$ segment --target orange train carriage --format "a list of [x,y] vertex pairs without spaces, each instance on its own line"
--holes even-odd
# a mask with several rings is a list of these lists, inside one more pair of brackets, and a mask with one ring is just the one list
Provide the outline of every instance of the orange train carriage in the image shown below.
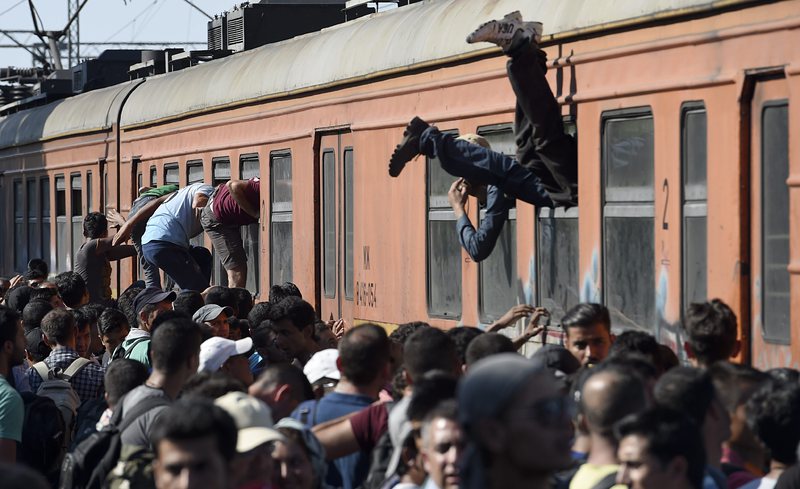
[[[681,312],[689,302],[719,296],[736,310],[746,347],[742,359],[760,367],[799,366],[800,331],[790,326],[800,313],[800,153],[794,134],[800,125],[800,104],[791,101],[800,88],[800,1],[680,0],[662,2],[470,0],[430,0],[190,68],[83,94],[0,118],[0,178],[3,202],[0,270],[7,276],[23,269],[28,257],[45,256],[55,273],[69,269],[81,238],[81,217],[88,211],[113,207],[127,212],[139,185],[210,183],[259,175],[263,180],[260,223],[244,229],[249,257],[249,287],[265,297],[269,284],[293,280],[324,317],[395,324],[422,318],[440,327],[489,323],[517,302],[527,301],[553,308],[556,317],[579,300],[604,302],[612,310],[615,327],[645,329],[678,348]],[[580,207],[553,211],[518,202],[491,257],[478,265],[459,248],[446,191],[453,179],[422,157],[395,180],[387,175],[387,160],[407,121],[417,114],[446,130],[481,133],[499,150],[513,153],[513,98],[499,49],[464,43],[465,34],[482,22],[514,10],[545,24],[550,84],[562,105],[567,128],[579,137]],[[129,260],[114,268],[117,291],[137,278],[136,264]],[[474,199],[468,209],[474,223],[481,217]],[[217,264],[215,278],[225,280]]]

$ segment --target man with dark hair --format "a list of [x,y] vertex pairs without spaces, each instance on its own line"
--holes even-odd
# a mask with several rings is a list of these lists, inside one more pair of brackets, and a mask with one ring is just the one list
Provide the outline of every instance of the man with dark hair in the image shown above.
[[615,337],[614,341],[609,350],[609,355],[622,354],[637,354],[648,358],[654,366],[661,370],[660,354],[659,345],[654,336],[648,333],[641,331],[629,330],[623,332]]
[[[42,321],[42,330],[52,350],[50,354],[44,361],[46,371],[60,370],[65,373],[71,364],[79,360],[80,356],[76,350],[76,334],[75,317],[71,311],[56,309],[47,314]],[[83,366],[68,380],[82,402],[92,399],[97,399],[102,397],[104,393],[104,368],[94,363],[89,362]],[[33,392],[36,392],[45,379],[39,371],[36,364],[28,370],[29,383]]]
[[266,320],[270,319],[270,312],[272,308],[272,303],[268,302],[262,302],[254,305],[246,318],[250,324],[252,329],[255,329],[261,325]]
[[39,286],[31,289],[30,294],[30,301],[43,301],[49,303],[54,308],[64,308],[66,307],[58,292],[57,287],[50,287],[48,282],[42,282]]
[[654,396],[656,405],[665,407],[687,414],[701,431],[706,452],[707,472],[706,478],[721,488],[726,487],[725,475],[720,471],[721,463],[722,445],[730,436],[730,418],[727,410],[720,399],[708,372],[693,367],[676,367],[665,373],[659,380],[654,389]]
[[565,468],[571,463],[570,444],[573,432],[571,420],[572,408],[560,385],[548,370],[517,354],[504,353],[492,356],[476,363],[464,376],[458,390],[458,408],[461,427],[468,443],[460,465],[462,469],[459,475],[461,487],[493,489],[510,488],[549,488],[553,472]]
[[460,326],[462,327],[451,328],[446,332],[454,342],[460,362],[463,368],[466,364],[466,352],[469,345],[472,341],[484,333],[483,331],[478,328],[469,326]]
[[200,292],[192,290],[184,290],[178,293],[173,305],[174,310],[179,311],[185,314],[189,317],[192,317],[199,309],[205,305],[205,302]]
[[739,352],[741,344],[737,338],[737,318],[734,312],[725,303],[718,299],[708,302],[691,304],[687,310],[683,324],[687,337],[684,347],[690,362],[695,367],[706,368],[718,361],[727,360],[736,356]]
[[796,464],[798,459],[797,448],[800,441],[800,386],[796,383],[785,383],[777,381],[770,381],[755,392],[747,402],[746,408],[749,421],[755,433],[769,451],[770,458],[769,471],[763,478],[754,480],[742,486],[742,489],[770,489],[776,484],[777,480],[786,468]]
[[152,371],[145,384],[134,389],[124,398],[121,404],[124,413],[147,398],[158,397],[162,399],[163,403],[137,418],[121,435],[121,440],[124,445],[144,447],[149,446],[149,434],[154,422],[166,408],[170,404],[177,398],[185,383],[198,369],[200,347],[202,340],[198,326],[189,319],[175,319],[160,326],[153,335],[151,343]]
[[509,338],[498,333],[486,333],[474,339],[468,346],[465,356],[467,368],[478,361],[489,356],[500,353],[516,353],[516,349]]
[[25,356],[26,341],[21,321],[16,311],[0,305],[0,462],[12,464],[16,462],[17,443],[22,442],[22,432],[24,417],[24,407],[22,399],[18,392],[11,386],[7,380],[12,373],[12,368],[23,363]]
[[272,327],[277,335],[276,344],[290,358],[297,360],[303,366],[318,349],[313,339],[314,325],[316,314],[312,306],[307,302],[297,297],[291,296],[272,306],[270,312],[270,316]]
[[122,293],[119,296],[117,300],[118,309],[123,312],[128,320],[129,327],[136,327],[138,323],[138,320],[133,303],[135,299],[140,292],[144,290],[144,287],[131,286]]
[[212,401],[230,392],[245,392],[247,388],[242,382],[223,372],[219,371],[214,372],[202,371],[192,376],[186,381],[180,394],[180,398],[199,397],[204,398]]
[[561,323],[565,334],[564,345],[584,366],[597,364],[606,358],[615,336],[611,334],[611,327],[609,311],[605,306],[593,303],[580,303],[568,311],[562,319]]
[[130,327],[126,316],[120,310],[109,308],[103,312],[98,320],[98,332],[101,342],[105,349],[102,361],[102,365],[108,365],[112,354],[116,349],[124,340],[130,332]]
[[234,421],[229,414],[209,401],[193,399],[179,401],[165,411],[153,427],[152,442],[156,457],[153,463],[154,476],[156,489],[228,489],[232,466],[236,453],[238,432]]
[[81,275],[73,271],[66,271],[57,275],[54,280],[58,288],[58,292],[67,308],[74,309],[81,307],[89,302],[89,293],[85,282]]
[[20,283],[11,288],[6,294],[5,303],[8,307],[14,310],[19,314],[21,314],[25,307],[30,301],[30,297],[32,288],[26,285]]
[[618,467],[617,462],[616,443],[613,432],[613,425],[626,416],[642,411],[647,407],[647,400],[643,381],[633,372],[619,367],[599,365],[590,371],[580,390],[580,398],[578,420],[581,431],[589,434],[591,448],[586,463],[582,464],[569,483],[569,489],[591,489],[597,487],[612,487],[615,480]]
[[40,300],[36,300],[28,303],[23,310],[22,315],[23,325],[26,331],[28,331],[41,326],[41,322],[45,315],[54,309],[52,305],[48,302]]
[[[142,253],[147,261],[166,272],[181,288],[202,291],[208,287],[210,281],[212,261],[210,252],[203,247],[191,245],[190,240],[202,232],[199,218],[200,210],[207,205],[208,199],[214,188],[199,182],[179,190],[160,206],[147,221],[146,229],[142,237]],[[148,277],[147,287],[159,287],[154,278]],[[141,217],[137,214],[132,220],[137,221]]]
[[441,370],[459,377],[461,371],[455,345],[445,332],[435,328],[422,328],[410,336],[406,341],[404,347],[404,360],[405,372],[409,385],[413,385],[414,380],[420,378],[427,372],[434,370]]
[[[134,300],[133,307],[138,322],[136,327],[132,327],[122,344],[118,348],[123,349],[116,355],[139,361],[149,367],[151,363],[149,354],[150,346],[150,338],[153,333],[153,325],[156,318],[160,313],[172,310],[172,303],[176,297],[174,291],[165,291],[155,288],[146,288],[139,293]],[[116,358],[113,351],[112,358]]]
[[106,369],[105,378],[106,393],[105,398],[111,411],[127,393],[144,384],[148,377],[148,370],[144,365],[137,361],[126,359],[119,359],[114,362]]
[[704,471],[706,460],[702,439],[696,425],[683,413],[662,407],[655,407],[648,410],[629,416],[618,423],[615,428],[616,437],[619,442],[618,455],[620,466],[617,476],[617,481],[633,489],[699,489],[703,487]]
[[[310,427],[353,413],[375,402],[381,389],[390,378],[391,366],[388,360],[390,353],[390,343],[385,331],[377,325],[367,324],[351,328],[339,342],[339,358],[338,362],[341,378],[334,391],[318,401],[308,401],[300,404],[291,416]],[[331,464],[327,477],[327,483],[336,487],[351,489],[358,487],[366,478],[369,468],[370,452],[362,452],[334,460]]]
[[91,327],[89,315],[82,311],[83,308],[71,310],[71,313],[75,316],[76,339],[76,350],[81,357],[91,359],[92,357],[92,353],[90,349],[91,343]]
[[231,308],[234,312],[237,312],[235,308],[236,302],[231,290],[227,287],[221,286],[211,286],[202,293],[206,305],[210,305],[212,304]]
[[257,380],[248,390],[248,394],[265,402],[272,410],[273,418],[279,420],[290,415],[297,407],[302,402],[314,399],[314,394],[307,378],[299,368],[289,364],[277,364],[268,366],[260,375]]
[[715,363],[708,370],[718,394],[731,419],[731,437],[723,443],[721,467],[727,478],[730,487],[739,487],[762,475],[763,466],[768,457],[766,450],[749,425],[745,406],[755,391],[769,379],[767,374],[748,366],[723,361]]
[[245,287],[230,287],[230,293],[232,294],[235,305],[234,309],[237,311],[237,317],[241,320],[246,320],[250,312],[254,306],[254,299],[252,294]]
[[294,283],[286,282],[284,284],[278,285],[274,285],[270,288],[269,295],[269,303],[276,304],[289,297],[296,297],[302,299],[302,295],[298,287]]
[[425,489],[459,489],[460,471],[459,465],[465,442],[461,428],[458,422],[457,405],[453,399],[441,403],[424,417],[421,428],[421,441],[420,452],[422,456],[423,466],[428,476],[428,482],[421,487]]
[[111,278],[112,270],[110,262],[136,256],[136,250],[132,245],[114,244],[108,234],[108,223],[105,215],[98,212],[91,212],[85,216],[83,224],[83,233],[85,240],[75,255],[74,271],[84,279],[89,296],[89,302],[107,305],[111,304]]
[[202,227],[211,240],[220,261],[227,273],[228,283],[230,287],[245,287],[247,282],[247,256],[245,251],[241,233],[241,227],[257,223],[259,218],[260,192],[260,178],[252,178],[248,180],[231,180],[218,186],[209,199],[209,204],[202,210],[200,220]]

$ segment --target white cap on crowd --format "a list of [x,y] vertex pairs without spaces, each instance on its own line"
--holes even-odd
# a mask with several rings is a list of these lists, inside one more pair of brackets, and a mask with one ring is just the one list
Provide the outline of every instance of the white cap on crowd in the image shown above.
[[211,372],[218,371],[227,360],[232,356],[245,354],[251,350],[253,346],[253,341],[249,336],[236,341],[225,338],[217,337],[212,337],[205,341],[201,345],[198,372],[206,371]]

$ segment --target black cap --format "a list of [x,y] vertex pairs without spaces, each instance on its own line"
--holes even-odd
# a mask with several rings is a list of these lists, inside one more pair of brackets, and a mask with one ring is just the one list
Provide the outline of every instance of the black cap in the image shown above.
[[553,371],[562,373],[565,375],[570,375],[578,370],[581,366],[579,361],[563,346],[549,344],[543,346],[533,354],[532,359],[539,361],[547,368]]
[[25,333],[26,341],[26,349],[36,358],[46,358],[49,354],[51,350],[42,337],[44,333],[40,327],[37,327],[30,330]]
[[154,287],[150,287],[143,290],[134,298],[133,305],[137,317],[143,307],[148,304],[156,304],[166,300],[173,302],[176,298],[175,292],[171,291],[163,291],[162,289]]

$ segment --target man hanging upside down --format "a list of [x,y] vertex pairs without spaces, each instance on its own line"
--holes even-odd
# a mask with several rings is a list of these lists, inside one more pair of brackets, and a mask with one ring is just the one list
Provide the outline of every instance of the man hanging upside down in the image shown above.
[[[516,158],[509,157],[474,142],[441,132],[418,117],[413,118],[406,128],[403,138],[390,159],[389,175],[396,178],[408,162],[420,154],[439,159],[442,168],[450,174],[465,179],[452,184],[450,195],[451,204],[458,214],[459,201],[462,208],[468,192],[472,194],[482,193],[482,187],[488,186],[487,193],[490,198],[503,199],[502,193],[510,199],[519,199],[538,207],[577,206],[577,146],[575,140],[564,132],[560,108],[546,80],[546,55],[539,47],[541,23],[523,22],[520,12],[513,12],[500,19],[483,24],[467,37],[467,43],[488,42],[498,45],[509,58],[507,65],[508,76],[516,96],[514,133],[517,147]],[[480,261],[490,254],[505,219],[485,219],[476,235],[463,212],[458,224],[460,240],[475,261]]]

